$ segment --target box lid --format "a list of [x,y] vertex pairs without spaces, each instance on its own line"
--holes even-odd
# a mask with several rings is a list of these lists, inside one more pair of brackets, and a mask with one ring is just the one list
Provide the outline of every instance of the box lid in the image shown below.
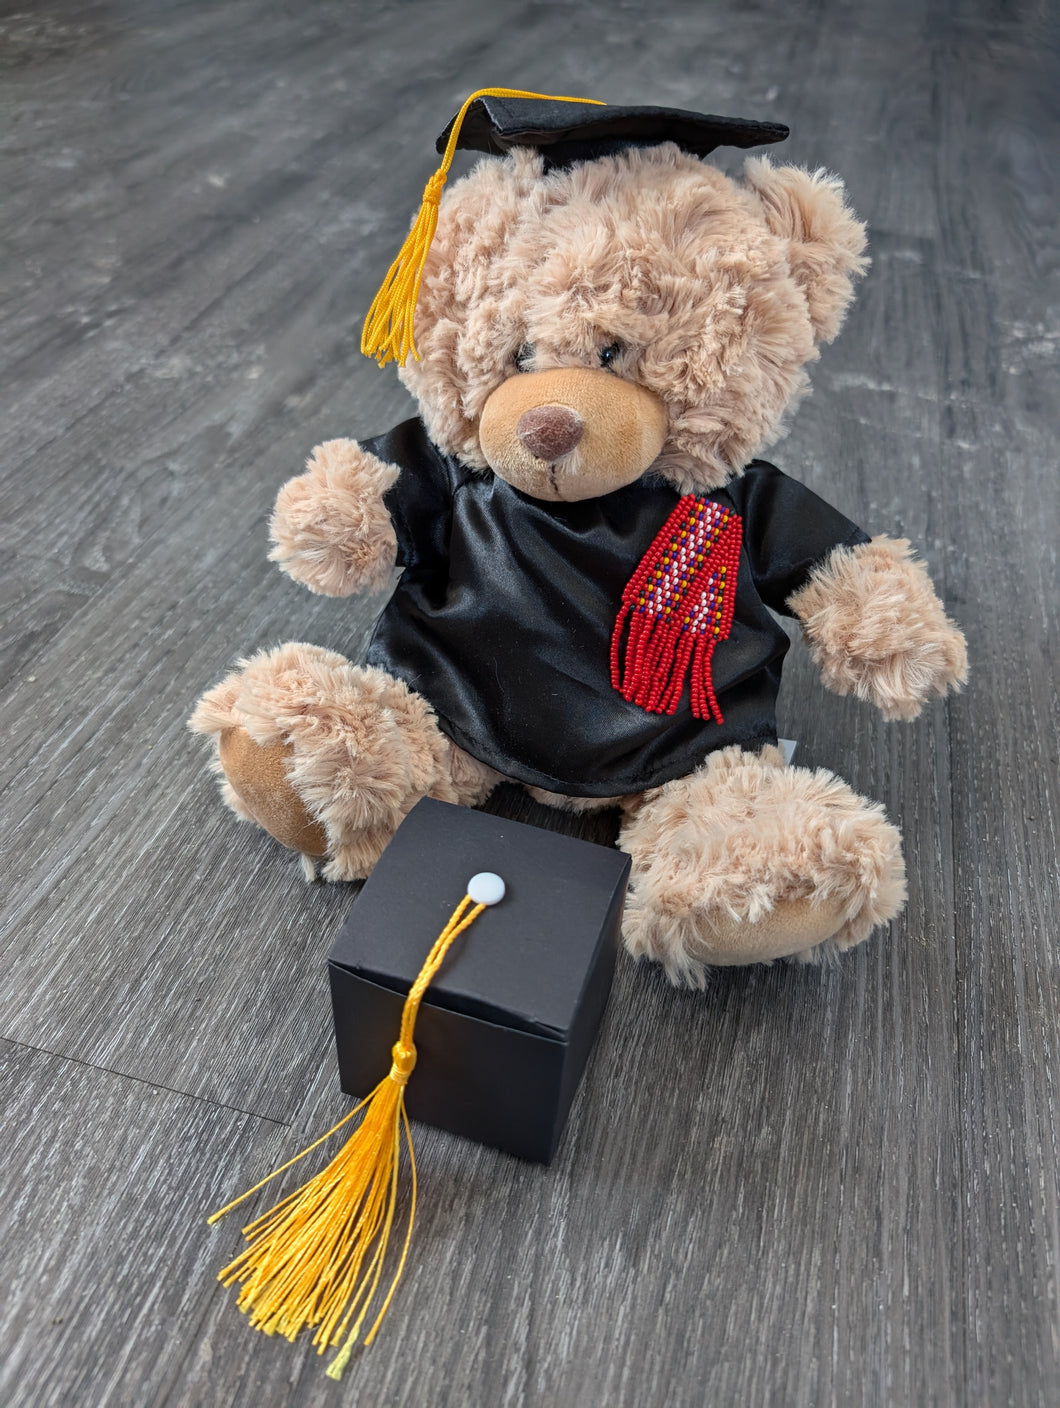
[[465,891],[467,881],[478,871],[496,871],[507,885],[505,900],[483,914],[456,942],[426,994],[426,1003],[562,1040],[570,1030],[601,944],[613,942],[605,921],[628,877],[630,858],[613,849],[433,799],[423,799],[407,815],[359,895],[336,940],[329,961],[392,990],[405,993],[420,970],[427,953]]

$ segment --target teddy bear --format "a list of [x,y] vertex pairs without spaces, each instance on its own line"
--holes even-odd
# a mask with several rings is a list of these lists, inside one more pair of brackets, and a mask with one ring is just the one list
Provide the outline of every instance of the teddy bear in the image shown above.
[[828,771],[789,765],[778,746],[774,706],[789,639],[775,615],[794,617],[827,688],[874,704],[887,719],[907,720],[966,680],[966,646],[907,541],[866,532],[759,455],[779,438],[822,345],[836,337],[865,265],[865,234],[835,177],[750,156],[736,179],[704,159],[721,143],[746,147],[782,139],[784,127],[652,108],[622,108],[489,92],[470,100],[438,141],[485,153],[466,176],[424,198],[434,230],[412,289],[415,323],[399,373],[419,413],[382,436],[325,441],[279,493],[271,523],[272,557],[297,583],[334,598],[392,588],[362,665],[318,644],[288,643],[248,658],[199,701],[190,726],[210,739],[225,801],[335,882],[365,878],[405,814],[423,796],[474,807],[505,779],[554,807],[620,809],[619,845],[633,862],[622,934],[630,954],[659,961],[673,982],[700,985],[711,966],[817,958],[857,944],[900,912],[906,893],[900,834],[881,809]]

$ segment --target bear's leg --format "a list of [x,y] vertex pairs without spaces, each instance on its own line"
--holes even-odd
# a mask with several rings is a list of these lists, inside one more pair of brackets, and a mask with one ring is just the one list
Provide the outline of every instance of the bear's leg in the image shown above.
[[290,643],[252,657],[201,698],[188,726],[212,738],[224,799],[239,816],[255,821],[285,845],[302,853],[309,863],[326,858],[323,874],[332,881],[366,877],[405,814],[423,795],[468,806],[484,799],[500,779],[498,774],[467,755],[443,735],[429,705],[403,683],[375,668],[354,666],[341,655],[311,645]]
[[624,923],[625,943],[632,954],[662,961],[672,981],[701,987],[707,966],[762,962],[785,956],[816,957],[819,945],[842,950],[864,940],[874,927],[896,916],[905,901],[905,880],[899,833],[886,819],[881,807],[860,797],[828,771],[786,767],[778,748],[767,747],[755,755],[734,746],[712,754],[696,772],[644,794],[628,805],[618,844],[632,856],[631,886]]

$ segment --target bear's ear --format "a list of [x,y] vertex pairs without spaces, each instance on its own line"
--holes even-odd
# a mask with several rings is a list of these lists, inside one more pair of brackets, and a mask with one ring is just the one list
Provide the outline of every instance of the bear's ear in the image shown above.
[[847,206],[841,181],[821,170],[812,173],[792,166],[773,167],[767,158],[751,158],[745,163],[744,178],[747,186],[759,197],[769,231],[787,241],[792,275],[806,297],[816,341],[827,342],[836,336],[853,295],[853,284],[870,263],[863,255],[866,243],[865,228]]

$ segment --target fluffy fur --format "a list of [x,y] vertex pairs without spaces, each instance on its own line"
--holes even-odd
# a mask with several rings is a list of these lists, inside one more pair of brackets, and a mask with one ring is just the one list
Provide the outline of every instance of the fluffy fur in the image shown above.
[[[348,880],[366,877],[405,814],[423,795],[468,806],[484,800],[500,776],[459,749],[442,734],[428,703],[379,669],[354,667],[342,655],[307,644],[291,643],[253,656],[201,699],[188,726],[217,740],[225,730],[240,726],[260,745],[286,744],[291,748],[287,778],[313,819],[323,824],[328,842],[327,880]],[[242,816],[252,815],[242,803],[234,808]]]
[[[828,771],[785,767],[779,749],[767,748],[755,756],[731,746],[712,755],[696,772],[645,794],[620,832],[619,844],[634,860],[624,930],[626,945],[635,957],[648,956],[663,963],[672,981],[702,986],[705,963],[755,963],[828,941],[843,949],[859,942],[877,925],[899,913],[906,895],[900,837],[879,806],[866,801]],[[784,906],[788,911],[778,927],[773,914]]]
[[576,814],[587,813],[626,805],[633,798],[627,797],[573,797],[526,785],[526,790],[533,799],[544,805]]
[[598,365],[599,348],[617,342],[625,349],[614,370],[656,393],[666,405],[670,431],[654,468],[682,491],[716,488],[780,434],[785,413],[806,388],[805,366],[817,357],[815,342],[835,336],[851,296],[852,281],[863,269],[864,228],[845,207],[839,181],[754,160],[745,186],[669,144],[633,151],[545,174],[537,154],[518,151],[503,161],[487,158],[444,195],[415,313],[419,360],[410,359],[402,373],[435,443],[476,468],[487,467],[478,439],[479,418],[490,394],[515,371],[514,354],[525,343],[536,349],[529,370]]
[[338,439],[318,445],[308,461],[306,473],[289,481],[280,491],[269,528],[274,546],[269,556],[291,577],[319,594],[340,597],[359,591],[381,590],[387,584],[396,561],[396,536],[382,497],[398,478],[399,470],[367,453],[351,440]]
[[855,548],[839,548],[814,571],[807,585],[789,599],[788,606],[799,617],[813,657],[827,686],[840,695],[851,694],[875,704],[886,718],[908,720],[917,717],[925,702],[962,686],[967,678],[967,655],[963,635],[945,613],[923,564],[914,558],[909,541],[880,537]]
[[769,229],[787,241],[792,275],[805,296],[816,340],[829,343],[838,333],[853,294],[854,280],[865,272],[869,262],[864,256],[865,232],[846,204],[843,186],[838,179],[821,170],[812,173],[795,167],[773,168],[767,158],[749,158],[744,169],[745,182],[760,197]]

